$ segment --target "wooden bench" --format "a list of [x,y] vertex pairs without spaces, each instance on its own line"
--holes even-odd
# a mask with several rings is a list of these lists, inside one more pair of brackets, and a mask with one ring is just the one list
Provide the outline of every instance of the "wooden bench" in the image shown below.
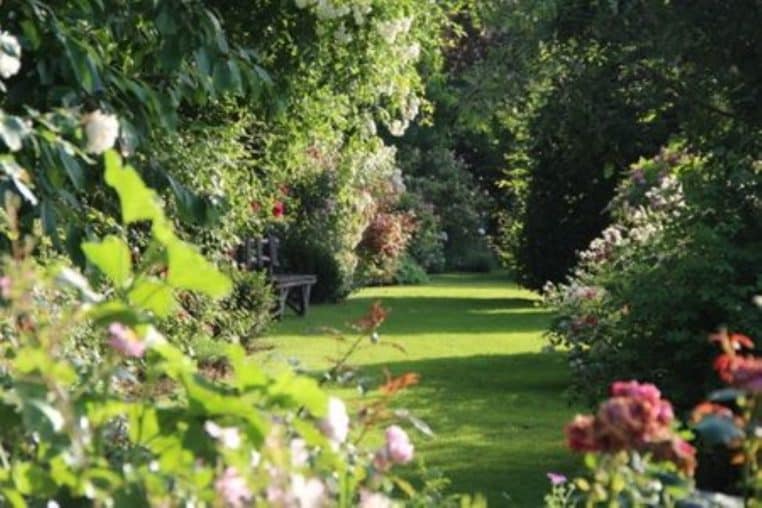
[[243,246],[243,262],[245,267],[250,270],[267,270],[268,276],[272,283],[277,296],[277,306],[274,314],[279,318],[283,316],[288,306],[299,315],[304,316],[308,312],[312,287],[317,281],[317,276],[309,274],[295,274],[277,273],[280,266],[278,254],[280,241],[275,235],[268,235],[267,237],[256,239],[247,239]]

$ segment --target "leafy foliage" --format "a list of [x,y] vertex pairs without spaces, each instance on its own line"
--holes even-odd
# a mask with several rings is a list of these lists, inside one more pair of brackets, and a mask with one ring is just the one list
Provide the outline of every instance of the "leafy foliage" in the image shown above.
[[[4,421],[0,497],[14,507],[45,502],[152,505],[193,501],[202,506],[239,506],[259,498],[274,504],[329,502],[346,507],[372,494],[380,502],[391,502],[378,490],[406,484],[390,474],[393,465],[410,462],[414,450],[402,428],[392,426],[387,432],[387,442],[373,454],[345,445],[350,423],[343,401],[328,397],[313,379],[286,372],[267,374],[237,345],[228,346],[224,355],[230,369],[224,379],[214,381],[157,331],[153,323],[174,300],[174,291],[191,289],[222,298],[230,292],[230,280],[207,263],[191,246],[178,240],[155,196],[129,166],[122,167],[120,157],[113,150],[106,154],[106,179],[119,196],[125,222],[149,222],[152,241],[134,266],[122,256],[131,252],[123,238],[113,236],[84,248],[89,260],[114,283],[114,292],[97,294],[83,277],[69,268],[47,272],[26,255],[21,241],[16,243],[16,260],[5,260],[2,281],[3,388],[0,415]],[[96,362],[86,362],[69,348],[74,329],[85,319],[93,320],[95,337],[102,337],[108,324],[108,347],[95,346]],[[177,273],[199,272],[203,277],[171,277]],[[371,333],[381,322],[371,321],[363,332]],[[17,211],[10,207],[8,218]]]
[[721,325],[738,326],[757,334],[762,324],[751,300],[760,290],[760,281],[754,266],[759,265],[760,207],[755,197],[760,181],[758,165],[743,156],[691,156],[678,145],[634,166],[629,179],[621,185],[611,213],[619,218],[581,254],[580,265],[566,284],[548,287],[548,302],[560,310],[550,335],[552,344],[569,347],[569,361],[575,373],[574,391],[591,399],[600,394],[599,387],[623,376],[655,381],[668,390],[679,407],[689,407],[716,383],[706,366],[712,350],[703,338]]

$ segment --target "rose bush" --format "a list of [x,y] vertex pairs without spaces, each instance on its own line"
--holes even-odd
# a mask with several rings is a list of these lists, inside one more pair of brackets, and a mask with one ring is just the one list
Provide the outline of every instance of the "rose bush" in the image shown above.
[[566,283],[546,286],[546,301],[559,310],[549,335],[551,344],[565,349],[574,375],[572,391],[594,401],[604,387],[622,375],[654,382],[670,393],[679,410],[687,410],[718,383],[707,366],[713,350],[703,338],[720,326],[733,324],[754,334],[762,333],[762,320],[751,299],[762,290],[756,267],[761,263],[759,244],[762,207],[757,198],[762,182],[759,163],[747,156],[730,153],[712,156],[691,154],[681,143],[675,143],[655,157],[635,164],[628,179],[621,184],[610,209],[615,221],[579,255],[579,264]]
[[[0,466],[0,497],[13,506],[72,503],[158,505],[189,502],[202,506],[244,506],[262,502],[272,506],[345,506],[373,502],[389,505],[395,479],[390,465],[408,463],[413,457],[413,447],[402,428],[390,426],[386,444],[376,452],[352,445],[347,438],[354,423],[342,401],[326,395],[315,380],[286,371],[276,375],[266,373],[236,344],[226,348],[227,375],[220,377],[201,370],[155,328],[156,319],[176,309],[175,291],[202,292],[217,299],[225,296],[233,285],[190,245],[180,240],[167,220],[156,194],[146,187],[133,168],[122,165],[118,154],[106,152],[106,181],[118,195],[125,227],[145,223],[150,227],[150,245],[134,261],[127,243],[117,234],[81,246],[91,264],[90,279],[108,279],[108,292],[96,292],[85,277],[70,268],[42,267],[29,256],[28,239],[16,235],[13,258],[3,263],[1,324],[3,356],[3,385],[0,395],[2,462]],[[101,340],[87,358],[72,348],[76,329],[87,321],[92,323],[92,333]],[[19,209],[11,199],[5,215],[11,225]],[[374,330],[381,321],[373,318],[365,332]],[[383,467],[376,458],[387,457]]]

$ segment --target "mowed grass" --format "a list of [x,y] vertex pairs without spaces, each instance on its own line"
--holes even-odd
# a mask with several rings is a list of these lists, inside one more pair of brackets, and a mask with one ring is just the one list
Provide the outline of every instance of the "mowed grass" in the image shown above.
[[[564,448],[562,427],[573,414],[562,393],[567,384],[568,375],[560,356],[541,352],[543,333],[551,314],[537,305],[536,296],[518,287],[503,275],[453,275],[435,276],[426,286],[370,288],[358,292],[342,304],[314,306],[307,318],[287,317],[265,339],[275,347],[270,354],[277,358],[298,359],[309,372],[323,370],[344,346],[319,331],[322,327],[340,327],[362,315],[374,301],[380,300],[392,312],[381,328],[381,339],[403,345],[405,352],[389,347],[371,346],[370,342],[352,360],[375,382],[381,382],[386,367],[394,376],[413,371],[421,375],[421,383],[397,398],[396,405],[407,409],[428,423],[436,434],[433,440],[411,430],[419,452],[430,469],[441,470],[451,481],[450,492],[481,493],[487,496],[491,506],[540,506],[548,485],[546,471],[572,471],[575,461]],[[341,395],[352,397],[357,393],[344,390]]]

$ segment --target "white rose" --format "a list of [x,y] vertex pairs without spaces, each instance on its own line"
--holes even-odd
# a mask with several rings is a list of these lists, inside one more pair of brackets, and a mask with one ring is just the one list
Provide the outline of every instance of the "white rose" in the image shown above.
[[327,416],[321,421],[320,426],[325,435],[335,443],[343,443],[347,438],[349,431],[349,419],[344,402],[336,397],[330,397]]
[[374,492],[369,492],[364,490],[361,491],[360,504],[359,503],[360,508],[390,508],[393,506],[391,500],[384,495],[380,493]]
[[240,447],[241,439],[237,429],[234,427],[222,427],[211,421],[207,421],[204,426],[207,433],[212,437],[221,442],[224,447],[231,449],[236,449]]
[[21,48],[17,38],[7,32],[0,32],[0,76],[5,79],[17,74],[21,66]]
[[406,131],[409,126],[409,123],[406,119],[405,121],[401,120],[393,120],[388,126],[389,130],[392,135],[396,137],[400,137],[404,135]]
[[99,109],[88,114],[84,117],[85,131],[87,138],[87,145],[86,150],[91,153],[99,154],[113,147],[119,135],[119,123],[116,116],[104,113]]
[[315,478],[305,479],[302,475],[296,474],[291,477],[291,486],[294,498],[298,501],[299,508],[319,508],[325,505],[325,496],[326,490],[324,484],[319,480]]

